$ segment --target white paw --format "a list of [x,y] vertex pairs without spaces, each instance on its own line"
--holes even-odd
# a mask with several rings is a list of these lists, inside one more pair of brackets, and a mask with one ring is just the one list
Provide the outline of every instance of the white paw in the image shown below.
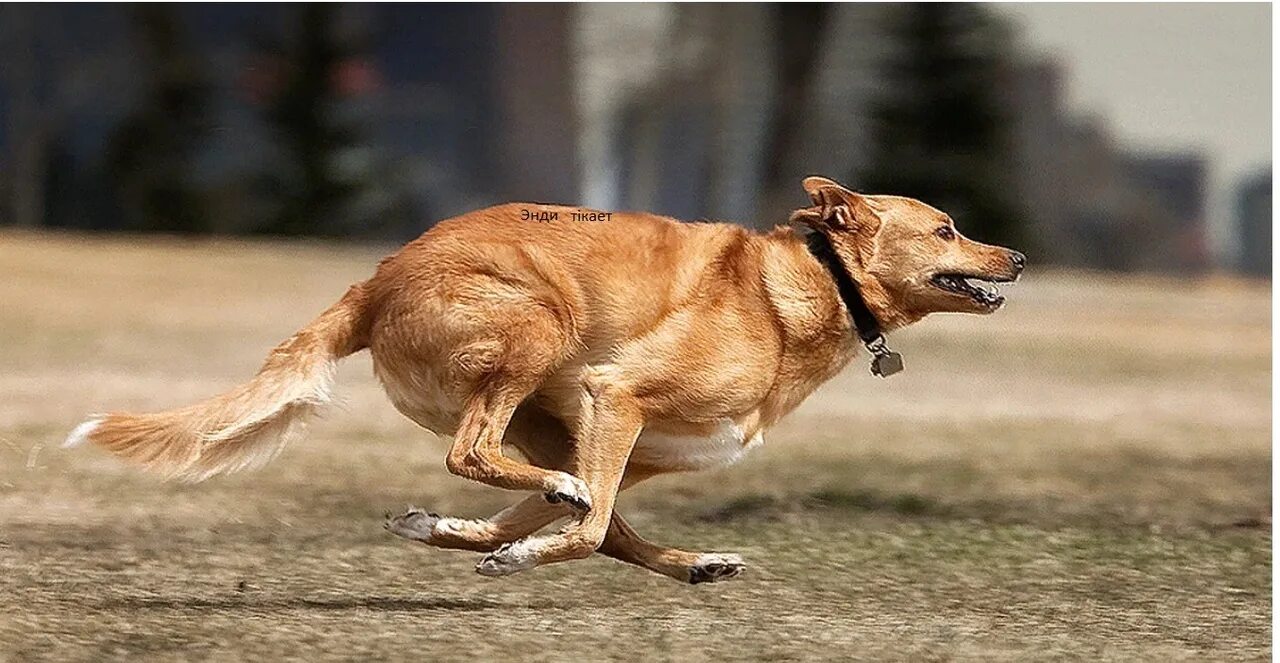
[[588,512],[591,508],[591,499],[589,490],[584,481],[570,474],[560,472],[555,477],[550,483],[545,492],[545,496],[548,502],[555,503],[563,502],[582,512]]
[[476,566],[476,572],[483,576],[496,577],[509,575],[535,567],[538,562],[538,552],[542,543],[541,539],[537,537],[529,537],[502,546],[485,556]]
[[485,520],[466,519],[450,517],[443,517],[434,525],[433,534],[442,537],[460,537],[465,538],[482,532],[491,525]]
[[746,567],[744,561],[739,555],[730,553],[707,553],[698,557],[694,564],[689,571],[689,583],[694,584],[723,580],[738,577]]
[[384,524],[384,528],[396,535],[407,539],[429,543],[437,525],[443,519],[436,514],[425,512],[415,508],[411,508],[402,514],[394,517],[388,516]]

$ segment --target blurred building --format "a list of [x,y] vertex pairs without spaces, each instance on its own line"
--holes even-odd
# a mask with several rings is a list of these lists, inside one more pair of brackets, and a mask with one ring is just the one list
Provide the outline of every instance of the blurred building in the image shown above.
[[1133,258],[1122,240],[1128,222],[1124,215],[1129,203],[1120,161],[1115,145],[1103,122],[1098,118],[1085,118],[1063,118],[1062,138],[1055,167],[1044,174],[1056,191],[1056,197],[1049,207],[1028,210],[1032,219],[1049,214],[1049,220],[1039,222],[1039,226],[1053,226],[1057,231],[1047,235],[1036,249],[1047,253],[1046,261],[1096,269],[1123,270],[1133,268]]
[[606,167],[588,169],[583,178],[593,204],[652,210],[683,218],[729,219],[762,229],[780,223],[804,198],[798,182],[807,175],[824,174],[839,178],[858,169],[869,150],[864,113],[876,87],[876,61],[887,45],[877,26],[886,10],[867,4],[831,5],[820,23],[806,27],[816,55],[808,82],[797,99],[781,69],[780,8],[769,5],[650,5],[640,9],[625,5],[582,6],[580,25],[585,104],[591,107],[583,143],[591,161]]
[[1274,219],[1272,213],[1272,172],[1268,169],[1246,179],[1238,186],[1236,204],[1236,230],[1240,248],[1239,269],[1248,274],[1270,278],[1272,273],[1272,243]]
[[[880,88],[878,64],[893,46],[885,36],[882,27],[891,5],[868,3],[842,3],[832,6],[825,30],[816,37],[821,39],[813,82],[808,91],[808,97],[799,102],[805,111],[797,129],[797,136],[778,169],[777,185],[781,187],[767,212],[771,219],[784,218],[797,201],[804,202],[799,195],[799,182],[808,175],[823,175],[841,180],[846,174],[863,171],[871,150],[872,139],[867,120],[868,109]],[[860,183],[851,181],[845,183],[856,188]]]
[[496,5],[493,63],[487,74],[494,81],[497,112],[495,127],[496,173],[500,178],[494,190],[504,200],[577,201],[580,195],[578,135],[580,129],[574,91],[573,32],[575,28],[575,4],[508,3]]
[[[747,222],[756,213],[764,152],[762,141],[773,106],[774,84],[770,43],[770,8],[766,5],[650,5],[639,11],[627,5],[582,6],[578,24],[582,63],[579,73],[583,88],[581,103],[589,118],[583,135],[585,151],[597,166],[584,174],[584,187],[593,205],[652,210],[679,217],[737,219]],[[733,24],[734,30],[719,29]]]
[[1143,237],[1145,241],[1135,249],[1140,252],[1138,266],[1143,268],[1177,272],[1197,272],[1206,270],[1210,265],[1205,218],[1207,187],[1207,164],[1204,156],[1194,153],[1182,154],[1127,154],[1124,158],[1124,173],[1132,187],[1144,194],[1149,207],[1150,221],[1155,224]]
[[[1063,98],[1062,69],[1055,61],[1027,61],[1011,68],[1007,75],[1005,95],[1008,108],[1013,109],[1012,148],[1022,213],[1030,227],[1029,235],[1037,239],[1039,246],[1027,249],[1051,260],[1081,264],[1096,254],[1095,241],[1088,238],[1096,234],[1098,197],[1103,195],[1091,175],[1097,173],[1085,163],[1105,162],[1111,149],[1107,139],[1095,128],[1073,124],[1066,116]],[[1090,189],[1089,198],[1083,199],[1073,195]],[[1088,212],[1086,204],[1095,208]]]
[[1061,64],[1047,59],[1019,62],[1008,75],[1006,95],[1013,112],[1014,157],[1018,166],[1020,196],[1036,245],[1032,250],[1047,262],[1108,270],[1203,271],[1210,266],[1206,227],[1207,161],[1199,154],[1150,154],[1131,151],[1116,144],[1103,117],[1075,117],[1065,109],[1063,87],[1064,73]]

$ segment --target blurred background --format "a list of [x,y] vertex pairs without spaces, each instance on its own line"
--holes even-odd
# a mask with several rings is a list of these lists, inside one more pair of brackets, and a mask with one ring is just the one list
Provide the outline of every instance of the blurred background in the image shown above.
[[[512,660],[790,660],[1270,660],[1272,644],[1272,339],[1271,6],[1265,4],[735,5],[0,5],[0,660]],[[519,497],[446,473],[446,443],[395,412],[362,353],[339,369],[339,407],[263,471],[191,485],[160,482],[97,450],[58,448],[70,430],[92,412],[167,410],[242,383],[269,349],[369,272],[390,247],[457,213],[508,200],[555,202],[774,226],[805,201],[799,180],[820,173],[860,190],[917,196],[951,213],[968,235],[1025,250],[1034,266],[996,316],[940,316],[892,334],[909,370],[879,381],[860,358],[766,435],[767,443],[730,468],[652,479],[623,495],[619,508],[649,540],[686,549],[743,553],[750,570],[740,581],[693,588],[596,556],[496,582],[473,573],[476,555],[409,545],[383,531],[381,513],[411,504],[457,517],[486,517]]]
[[7,5],[0,6],[0,225],[109,231],[347,237],[401,241],[415,236],[440,219],[499,201],[528,200],[654,211],[688,219],[726,219],[763,229],[780,222],[802,201],[798,181],[822,173],[863,191],[917,196],[952,213],[971,237],[1023,247],[1037,263],[1110,270],[1197,273],[1226,270],[1271,275],[1271,8],[1268,4],[879,5],[528,5]]

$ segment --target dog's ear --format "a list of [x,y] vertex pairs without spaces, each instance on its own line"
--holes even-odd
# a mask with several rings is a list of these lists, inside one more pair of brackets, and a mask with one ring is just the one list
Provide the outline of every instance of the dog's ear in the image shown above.
[[814,228],[873,235],[880,228],[880,218],[876,203],[866,196],[856,193],[825,177],[812,176],[804,179],[801,184],[815,205],[797,210],[791,215],[790,222],[801,223]]
[[822,204],[824,199],[823,189],[832,189],[848,192],[848,190],[836,182],[827,178],[819,176],[808,176],[802,182],[802,186],[812,201],[816,204]]

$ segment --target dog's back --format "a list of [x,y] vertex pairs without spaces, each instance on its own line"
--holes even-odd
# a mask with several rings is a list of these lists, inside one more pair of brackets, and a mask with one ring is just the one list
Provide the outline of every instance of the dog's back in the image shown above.
[[636,335],[696,297],[728,297],[759,280],[759,252],[752,244],[752,235],[740,226],[718,223],[688,223],[653,214],[626,212],[604,213],[577,207],[512,203],[479,210],[444,221],[382,262],[367,286],[375,317],[395,316],[438,297],[444,289],[454,292],[445,298],[470,297],[526,296],[561,315],[573,314],[573,332],[584,345],[593,346]]

